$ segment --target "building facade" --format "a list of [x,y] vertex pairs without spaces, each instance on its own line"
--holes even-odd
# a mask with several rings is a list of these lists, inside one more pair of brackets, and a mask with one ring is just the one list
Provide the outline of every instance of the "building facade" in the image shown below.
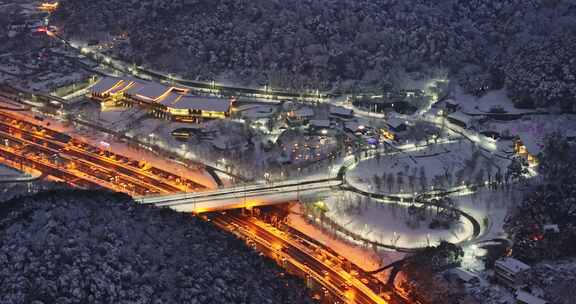
[[88,90],[91,98],[101,103],[103,107],[127,107],[138,106],[146,109],[156,117],[178,121],[187,122],[197,122],[204,119],[222,119],[230,116],[231,111],[235,98],[230,99],[189,95],[190,90],[186,88],[170,86],[166,86],[162,84],[127,78],[104,77]]

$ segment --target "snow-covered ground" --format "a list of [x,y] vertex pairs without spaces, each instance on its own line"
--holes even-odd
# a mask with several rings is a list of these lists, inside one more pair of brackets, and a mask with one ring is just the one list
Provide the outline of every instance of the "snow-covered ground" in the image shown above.
[[282,136],[281,139],[282,156],[293,163],[303,163],[312,162],[324,159],[328,157],[335,157],[337,145],[337,141],[335,137],[324,135],[306,135],[295,133],[290,133]]
[[107,111],[103,111],[100,113],[99,122],[111,129],[120,131],[125,130],[130,130],[130,126],[133,122],[135,120],[139,119],[147,113],[137,108],[124,108],[122,109],[118,109]]
[[493,177],[499,169],[504,172],[508,164],[508,160],[496,157],[478,149],[470,142],[460,138],[459,140],[429,145],[420,149],[411,149],[401,153],[391,153],[387,155],[376,156],[362,160],[348,171],[346,177],[348,182],[357,188],[380,193],[411,193],[433,188],[447,188],[460,185],[464,182],[471,183],[484,182],[489,175]]
[[485,129],[513,136],[518,136],[526,146],[529,153],[536,155],[542,150],[546,136],[550,134],[558,132],[566,136],[576,136],[576,115],[568,114],[553,114],[549,115],[532,115],[523,117],[523,118],[507,122],[493,121],[488,122],[484,127]]
[[[532,155],[538,154],[542,149],[544,140],[547,135],[558,131],[566,136],[576,136],[576,115],[570,114],[560,114],[560,110],[554,107],[531,109],[521,109],[515,108],[513,103],[508,97],[505,90],[499,90],[491,91],[480,98],[462,93],[462,88],[456,87],[454,97],[447,102],[459,105],[459,112],[473,121],[473,125],[480,131],[493,131],[498,133],[503,136],[510,137],[518,136],[526,146]],[[483,118],[482,114],[487,114],[493,112],[505,114],[522,114],[521,118],[510,120],[501,120],[491,119],[483,123],[479,123],[478,120]],[[462,130],[467,133],[473,133],[469,130]],[[503,141],[501,139],[498,144]]]
[[[265,154],[262,150],[262,144],[264,137],[260,136],[260,130],[250,130],[245,121],[240,119],[209,120],[198,123],[184,123],[170,121],[153,117],[147,114],[146,110],[137,107],[129,108],[111,108],[103,111],[98,103],[89,100],[78,104],[71,110],[71,114],[97,125],[125,134],[130,137],[149,144],[177,154],[183,158],[203,163],[234,174],[250,177],[261,176],[265,170],[267,159],[276,154]],[[252,112],[257,118],[259,113],[268,117],[278,106],[248,104],[241,106],[240,117],[244,111]],[[173,136],[173,131],[186,128],[192,135],[187,139],[178,139]],[[267,118],[261,118],[252,122],[257,122],[262,119],[267,120]]]
[[12,177],[17,177],[22,175],[22,172],[19,171],[9,167],[2,165],[0,165],[0,180]]
[[465,195],[452,197],[456,203],[456,207],[472,215],[476,220],[482,224],[482,231],[480,236],[476,242],[498,238],[506,238],[507,236],[503,228],[504,221],[508,210],[523,199],[524,194],[529,191],[525,186],[517,184],[507,189],[501,189],[493,190],[485,188],[481,188],[476,192],[470,192]]
[[497,90],[488,92],[487,94],[479,98],[465,93],[458,85],[455,89],[454,103],[455,102],[460,105],[462,112],[472,114],[483,114],[488,113],[492,110],[498,109],[507,113],[513,114],[522,113],[533,113],[538,110],[522,109],[515,108],[512,102],[507,95],[505,90]]
[[408,205],[404,204],[389,203],[370,199],[356,194],[346,193],[340,193],[327,198],[325,202],[328,209],[326,216],[348,230],[361,235],[363,238],[383,244],[388,245],[407,248],[414,248],[437,244],[442,240],[458,243],[470,237],[473,229],[472,224],[462,217],[459,223],[455,223],[448,229],[430,229],[428,225],[431,221],[436,210],[429,208],[426,212],[429,216],[424,220],[416,220],[414,216],[409,214]]
[[406,254],[394,251],[380,250],[374,251],[373,248],[367,248],[348,240],[330,233],[316,225],[309,222],[302,213],[301,205],[294,205],[288,219],[288,224],[292,227],[312,238],[324,245],[332,249],[359,267],[366,271],[374,270],[384,265],[386,265],[403,258]]

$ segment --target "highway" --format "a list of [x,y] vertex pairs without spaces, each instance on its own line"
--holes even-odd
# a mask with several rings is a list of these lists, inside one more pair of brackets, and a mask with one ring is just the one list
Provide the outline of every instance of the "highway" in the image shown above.
[[168,194],[180,192],[205,190],[205,187],[191,180],[141,162],[88,144],[74,137],[53,130],[43,126],[41,122],[33,122],[8,111],[0,110],[0,144],[4,150],[5,156],[9,156],[19,160],[26,158],[35,162],[35,166],[39,166],[40,158],[45,166],[50,166],[50,174],[57,178],[61,178],[60,174],[65,171],[72,175],[75,171],[80,175],[89,177],[91,184],[95,184],[133,195]]
[[[241,202],[241,207],[247,207],[246,197],[250,197],[248,207],[274,203],[283,203],[297,200],[300,193],[328,190],[341,184],[340,179],[332,178],[313,180],[287,181],[275,184],[251,185],[202,193],[186,194],[179,193],[183,181],[194,183],[184,178],[174,179],[174,175],[158,168],[140,166],[137,161],[101,149],[80,141],[72,136],[45,127],[42,122],[25,120],[18,115],[9,111],[0,110],[0,161],[19,169],[37,170],[58,180],[83,188],[105,188],[128,193],[146,199],[145,195],[156,194],[174,194],[171,196],[151,197],[149,203],[176,208],[189,206],[191,200],[197,203],[217,204],[219,208],[229,208],[232,197]],[[336,257],[326,258],[326,253],[314,256],[323,249],[316,245],[313,252],[310,248],[312,243],[299,242],[295,241],[295,236],[282,235],[280,231],[275,231],[254,219],[236,217],[231,219],[230,224],[245,232],[255,231],[254,238],[263,246],[282,251],[281,255],[295,267],[309,274],[311,279],[325,287],[327,293],[335,297],[335,303],[388,303],[358,279],[335,265],[342,262]],[[220,224],[230,218],[224,217],[215,221]],[[197,189],[200,185],[193,184]]]
[[[190,206],[190,199],[198,203],[216,204],[220,207],[229,208],[231,199],[245,198],[240,207],[246,207],[246,197],[250,197],[251,207],[260,204],[281,203],[298,200],[298,193],[326,190],[341,184],[340,180],[331,178],[318,180],[289,181],[276,184],[252,185],[202,193],[178,194],[182,183],[174,179],[170,173],[154,167],[141,168],[138,162],[79,141],[72,136],[61,133],[45,127],[40,122],[26,121],[13,113],[0,110],[0,161],[17,168],[27,168],[41,171],[54,178],[78,187],[89,188],[100,187],[124,192],[146,199],[146,195],[155,194],[172,194],[166,202],[166,196],[159,197],[151,196],[149,203],[177,209],[182,206]],[[311,278],[325,287],[327,292],[339,299],[334,303],[387,303],[359,280],[341,269],[326,266],[330,261],[321,261],[319,257],[314,257],[307,245],[295,242],[292,237],[282,236],[256,222],[240,218],[235,218],[229,223],[246,231],[256,231],[256,238],[262,246],[276,249],[278,244],[282,244],[282,254],[295,267],[310,274]],[[228,218],[223,218],[218,224]]]
[[295,234],[287,233],[276,228],[253,217],[248,217],[232,212],[213,215],[212,221],[223,229],[233,232],[248,242],[256,242],[259,248],[268,253],[270,257],[278,259],[283,263],[288,263],[320,284],[327,291],[336,297],[330,303],[358,303],[362,304],[373,303],[407,303],[392,291],[384,293],[379,291],[384,290],[384,285],[380,282],[373,280],[371,276],[356,267],[345,265],[350,265],[349,261],[326,250],[313,242]]
[[102,183],[107,184],[109,189],[115,189],[115,186],[104,181],[100,182],[96,182],[89,176],[63,168],[55,166],[43,158],[36,158],[29,155],[24,155],[16,148],[7,147],[0,145],[0,161],[5,164],[23,171],[39,170],[49,175],[53,176],[57,180],[66,182],[71,185],[82,188],[92,188],[102,186]]
[[[234,208],[250,208],[258,206],[298,201],[301,195],[330,190],[342,186],[348,164],[338,168],[337,177],[317,180],[294,180],[270,184],[256,184],[197,193],[186,193],[203,191],[207,188],[192,180],[86,143],[78,138],[49,129],[41,122],[23,118],[7,109],[0,109],[0,161],[20,169],[38,170],[57,179],[79,187],[89,188],[100,187],[128,193],[140,203],[172,208],[178,211],[199,213]],[[225,214],[216,214],[211,220],[217,225],[257,244],[266,253],[288,263],[323,286],[325,290],[335,297],[331,303],[408,303],[395,292],[381,293],[382,283],[374,281],[371,275],[353,266],[348,266],[345,260],[330,250],[298,234],[281,231],[254,218],[242,216],[236,211],[229,211]],[[226,86],[211,83],[185,80],[109,58],[98,52],[75,46],[56,34],[47,32],[50,36],[113,69],[136,76],[148,77],[164,83],[176,83],[201,91],[207,91],[240,96],[275,99],[325,100],[334,96],[318,93],[299,93]],[[371,192],[355,191],[364,195],[372,196]]]

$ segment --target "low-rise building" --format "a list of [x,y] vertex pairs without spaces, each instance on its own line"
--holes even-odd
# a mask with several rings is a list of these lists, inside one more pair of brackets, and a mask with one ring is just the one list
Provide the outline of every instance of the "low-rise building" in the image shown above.
[[460,104],[454,100],[452,99],[448,99],[444,101],[445,109],[447,113],[452,113],[456,111],[460,108]]
[[506,257],[500,259],[495,262],[495,266],[494,270],[496,279],[501,283],[509,287],[514,288],[519,287],[522,283],[520,274],[530,269],[530,266],[518,260],[511,257]]
[[189,122],[197,121],[203,118],[225,118],[229,116],[233,102],[234,101],[222,98],[211,97],[189,96],[182,96],[182,97],[167,99],[160,102],[161,107],[159,112],[164,114],[167,118],[178,121]]
[[514,142],[514,151],[520,156],[526,159],[531,166],[535,166],[539,163],[536,155],[542,150],[539,144],[530,139],[525,142],[518,138]]
[[464,129],[470,128],[473,124],[471,117],[461,112],[456,111],[448,115],[446,118],[449,122],[460,127]]
[[337,106],[333,106],[331,105],[329,109],[329,112],[331,116],[335,116],[335,117],[348,119],[353,117],[353,110],[352,110]]
[[390,131],[395,132],[401,132],[406,130],[408,128],[407,127],[404,121],[400,119],[392,117],[386,120],[386,123],[389,128]]
[[288,121],[292,123],[303,123],[308,121],[314,117],[315,113],[313,109],[309,107],[303,107],[297,110],[289,111],[287,114]]
[[545,224],[547,225],[543,225],[542,229],[544,233],[560,233],[560,230],[558,225],[556,224]]
[[549,303],[545,300],[535,296],[525,291],[521,290],[517,290],[515,294],[517,300],[519,304],[547,304]]
[[91,98],[99,101],[105,101],[113,97],[117,90],[128,84],[126,80],[121,79],[112,77],[104,77],[98,81],[91,87],[89,89],[89,93]]
[[212,97],[195,96],[189,95],[189,89],[140,80],[126,78],[104,77],[89,89],[90,97],[105,104],[121,105],[124,106],[139,106],[145,108],[158,117],[187,122],[197,121],[205,118],[207,119],[224,118],[229,117],[234,98],[229,99]]
[[326,129],[330,128],[330,121],[328,120],[310,120],[309,123],[310,128],[315,129],[313,130]]

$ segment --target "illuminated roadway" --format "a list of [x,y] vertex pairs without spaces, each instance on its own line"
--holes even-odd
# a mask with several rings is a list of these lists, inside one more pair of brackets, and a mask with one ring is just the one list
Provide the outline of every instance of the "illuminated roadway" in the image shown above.
[[213,222],[224,229],[234,232],[243,238],[254,242],[270,256],[289,264],[310,276],[332,294],[337,296],[332,303],[359,303],[363,304],[370,303],[407,303],[393,292],[383,293],[378,292],[384,287],[381,282],[367,281],[371,276],[356,268],[354,275],[344,269],[344,259],[301,237],[279,230],[272,226],[252,217],[246,217],[236,214],[228,213],[214,216]]
[[[275,184],[253,185],[192,194],[180,194],[158,197],[144,197],[150,194],[170,194],[190,190],[197,191],[205,188],[198,184],[167,172],[158,168],[144,168],[126,157],[106,152],[62,134],[43,127],[39,124],[24,121],[8,113],[0,111],[0,156],[4,162],[14,166],[26,167],[39,170],[75,185],[86,187],[99,186],[129,193],[137,198],[143,203],[165,206],[181,211],[203,212],[213,210],[243,207],[250,207],[298,200],[300,195],[314,191],[324,191],[341,185],[342,181],[338,178],[318,180],[289,181]],[[235,230],[239,234],[257,241],[261,246],[277,253],[289,261],[292,265],[308,274],[337,297],[336,303],[404,303],[400,299],[385,300],[357,277],[352,275],[336,263],[339,257],[326,258],[331,254],[326,251],[319,255],[304,241],[296,239],[294,235],[275,230],[256,220],[230,215],[221,215],[213,220],[216,224],[228,230]],[[249,95],[267,95],[279,98],[309,98],[322,99],[327,97],[319,94],[300,94],[218,86],[211,84],[197,83],[171,77],[151,71],[141,70],[137,71],[162,80],[174,81],[198,88],[229,90]]]
[[[73,185],[86,188],[101,187],[129,193],[134,196],[141,196],[152,194],[165,194],[181,192],[184,183],[198,190],[206,190],[199,185],[180,177],[178,181],[172,174],[157,168],[151,167],[142,168],[137,162],[120,155],[111,153],[79,141],[71,136],[50,129],[37,122],[28,121],[17,115],[0,109],[0,161],[24,171],[36,170]],[[360,281],[341,268],[331,267],[324,261],[310,253],[306,246],[293,240],[293,237],[283,236],[283,232],[275,232],[251,221],[240,218],[232,218],[238,227],[243,227],[244,231],[255,231],[255,238],[261,245],[280,250],[283,257],[290,261],[293,266],[309,275],[342,303],[388,303]],[[176,210],[187,211],[198,206],[208,209],[250,207],[298,200],[299,195],[313,191],[322,191],[341,185],[341,180],[334,178],[318,180],[289,181],[275,184],[253,185],[192,194],[187,193],[148,198],[148,202],[161,206],[168,206]],[[223,217],[217,221],[222,223],[227,219]]]
[[145,204],[152,204],[162,207],[169,207],[178,211],[199,213],[220,210],[239,208],[249,208],[266,205],[280,204],[293,201],[298,201],[300,196],[311,194],[316,192],[329,190],[342,184],[341,180],[337,178],[328,178],[326,179],[315,179],[293,180],[269,184],[258,184],[228,188],[212,191],[193,193],[187,193],[166,195],[148,196],[136,198],[136,201]]
[[71,179],[71,175],[75,175],[83,181],[81,184],[91,187],[96,185],[135,195],[162,194],[168,194],[180,192],[205,190],[206,187],[191,180],[124,156],[106,151],[83,142],[68,135],[49,129],[36,122],[32,122],[7,111],[0,110],[0,147],[3,159],[12,165],[18,164],[20,168],[38,169],[42,166],[42,171],[56,178],[75,184]]

